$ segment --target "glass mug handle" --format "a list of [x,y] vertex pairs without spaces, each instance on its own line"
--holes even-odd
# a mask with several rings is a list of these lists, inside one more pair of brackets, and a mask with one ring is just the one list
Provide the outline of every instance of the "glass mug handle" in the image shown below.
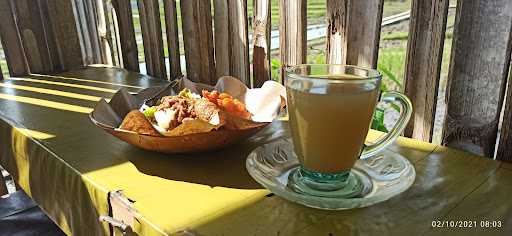
[[411,116],[412,112],[412,104],[408,97],[398,92],[384,92],[381,97],[381,102],[390,103],[397,102],[401,104],[401,109],[400,116],[395,125],[386,135],[374,143],[368,146],[365,146],[359,159],[366,159],[370,157],[374,156],[395,141],[405,128]]

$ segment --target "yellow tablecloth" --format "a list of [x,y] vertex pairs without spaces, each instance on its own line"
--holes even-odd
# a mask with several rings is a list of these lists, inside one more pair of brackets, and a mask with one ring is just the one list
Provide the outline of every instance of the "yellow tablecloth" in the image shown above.
[[[140,235],[164,235],[186,230],[204,235],[299,235],[376,233],[391,234],[404,233],[413,234],[438,230],[431,227],[431,221],[461,214],[478,219],[490,212],[494,219],[504,221],[504,226],[496,231],[510,229],[511,204],[505,193],[512,188],[512,172],[510,166],[443,147],[402,138],[390,149],[408,157],[417,169],[417,180],[410,190],[388,201],[368,208],[334,212],[307,208],[273,196],[252,180],[245,169],[245,158],[252,149],[264,143],[286,137],[286,122],[278,121],[246,142],[218,152],[193,155],[167,155],[144,151],[118,140],[94,126],[89,120],[88,114],[100,97],[110,98],[117,89],[125,87],[135,92],[144,87],[160,84],[162,82],[118,69],[90,68],[57,76],[31,76],[0,81],[0,162],[15,178],[17,182],[48,214],[69,235],[106,235],[110,233],[108,225],[97,220],[100,215],[109,215],[108,192],[122,189],[140,215],[135,222],[134,231]],[[487,209],[474,208],[473,202]],[[494,195],[486,195],[491,190]],[[481,203],[481,198],[489,201]]]

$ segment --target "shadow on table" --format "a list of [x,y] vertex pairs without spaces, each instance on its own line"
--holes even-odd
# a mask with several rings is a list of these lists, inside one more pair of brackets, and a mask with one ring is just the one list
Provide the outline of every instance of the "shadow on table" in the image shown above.
[[250,152],[259,146],[281,138],[284,134],[283,127],[284,122],[275,122],[264,129],[248,140],[242,143],[236,144],[221,150],[210,152],[191,154],[155,154],[147,155],[148,152],[132,146],[127,146],[125,151],[132,154],[128,159],[142,173],[171,180],[207,185],[211,187],[223,187],[243,189],[262,189],[261,185],[254,181],[247,171],[245,165],[246,159]]

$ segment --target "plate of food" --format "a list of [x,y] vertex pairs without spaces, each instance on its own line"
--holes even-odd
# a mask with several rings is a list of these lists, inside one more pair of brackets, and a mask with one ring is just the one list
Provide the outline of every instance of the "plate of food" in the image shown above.
[[184,77],[167,85],[145,89],[136,94],[131,94],[125,89],[120,89],[108,103],[105,99],[101,99],[90,114],[90,119],[95,125],[121,140],[146,150],[168,153],[180,153],[201,152],[223,148],[243,140],[254,134],[273,121],[277,116],[286,103],[285,88],[279,83],[267,80],[261,88],[250,89],[237,79],[229,76],[225,76],[220,78],[215,86],[192,82]]

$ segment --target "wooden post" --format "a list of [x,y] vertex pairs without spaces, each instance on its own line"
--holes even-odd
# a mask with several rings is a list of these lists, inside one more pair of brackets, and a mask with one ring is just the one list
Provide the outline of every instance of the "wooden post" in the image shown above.
[[111,1],[107,1],[101,0],[103,3],[104,14],[103,15],[105,19],[105,40],[106,42],[109,46],[111,50],[109,55],[110,57],[110,61],[111,61],[113,65],[121,65],[121,57],[118,52],[119,51],[113,50],[117,48],[115,44],[117,44],[116,35],[115,26],[116,28],[114,21],[115,21],[114,16],[115,9],[113,9],[112,3]]
[[347,64],[376,68],[379,48],[380,32],[382,16],[383,0],[351,0],[349,4],[349,10],[350,14],[348,19],[347,28],[348,41],[346,59]]
[[214,46],[212,28],[211,6],[210,1],[198,0],[187,0],[185,1],[180,1],[182,18],[184,44],[187,70],[187,77],[193,81],[209,84],[215,84],[216,82],[215,64],[214,57]]
[[102,0],[94,0],[93,5],[96,10],[97,28],[97,32],[99,41],[99,45],[101,58],[102,63],[113,65],[111,54],[111,46],[107,39],[107,24],[105,8]]
[[307,35],[306,31],[307,27],[307,13],[306,8],[307,4],[307,0],[280,0],[280,23],[279,27],[280,35],[280,56],[282,65],[281,78],[284,83],[284,73],[283,69],[287,66],[307,63],[306,62],[307,44]]
[[271,5],[270,0],[255,0],[253,8],[254,13],[253,14],[253,80],[252,87],[261,87],[265,81],[271,79],[270,51],[271,21]]
[[102,60],[100,46],[100,39],[98,33],[98,26],[97,21],[96,6],[93,2],[94,0],[74,0],[74,7],[77,17],[76,16],[79,35],[78,33],[82,50],[83,59],[86,64],[95,64],[104,62]]
[[348,44],[347,35],[347,25],[346,25],[348,18],[348,0],[327,0],[327,29],[326,52],[326,62],[332,64],[346,64],[347,42]]
[[13,76],[19,76],[29,74],[29,69],[26,57],[24,51],[13,10],[11,4],[9,0],[0,0],[0,36],[10,75]]
[[1,169],[0,170],[0,197],[6,194],[8,194],[8,192],[5,179],[4,179]]
[[247,24],[247,0],[215,0],[214,4],[215,48],[220,50],[215,50],[216,69],[217,77],[228,75],[236,77],[246,84],[250,86],[249,67],[248,33]]
[[139,15],[144,47],[144,54],[146,62],[147,74],[153,76],[163,79],[167,79],[163,48],[162,32],[158,0],[138,0]]
[[43,26],[47,45],[51,61],[52,67],[52,71],[63,71],[63,65],[60,58],[60,53],[61,53],[59,49],[56,41],[54,25],[51,21],[51,17],[50,13],[48,0],[37,0],[41,13]]
[[84,66],[77,28],[75,21],[75,17],[71,0],[47,0],[47,5],[49,16],[53,31],[53,37],[55,40],[57,49],[59,54],[61,69],[66,70],[70,70],[80,68]]
[[111,17],[111,24],[109,23],[106,25],[112,25],[113,31],[111,35],[113,35],[113,40],[112,38],[108,41],[112,42],[112,47],[116,49],[112,51],[112,55],[113,57],[115,53],[115,60],[113,60],[112,64],[114,65],[123,67],[124,65],[122,57],[122,51],[120,37],[119,26],[117,14],[115,10],[111,4],[111,2],[109,2],[107,9],[110,13]]
[[[507,92],[505,100],[504,110],[503,114],[502,121],[501,133],[499,139],[499,146],[498,144],[496,159],[505,161],[512,162],[512,70],[509,70],[509,75],[507,85]],[[509,43],[509,51],[512,46],[512,40]]]
[[406,136],[425,141],[431,143],[434,124],[438,90],[444,42],[449,0],[413,0],[412,3],[406,64],[405,85],[405,91],[408,97],[412,100],[413,108],[413,116],[408,125],[405,131]]
[[466,1],[459,0],[458,3],[450,66],[447,99],[447,113],[443,138],[443,144],[453,147],[463,149],[473,153],[490,157],[494,155],[500,113],[504,96],[506,78],[510,60],[510,46],[512,26],[512,2],[508,0],[497,0],[493,1],[481,0]]
[[230,75],[230,66],[229,39],[229,23],[228,0],[215,0],[214,3],[214,12],[215,44],[215,55],[216,77],[218,78],[224,75]]
[[131,7],[130,0],[111,0],[116,13],[118,19],[119,31],[120,32],[121,52],[123,60],[123,66],[128,70],[136,72],[139,72],[139,68],[138,53],[133,22],[132,12]]
[[32,73],[39,73],[48,72],[53,69],[47,44],[47,39],[44,30],[40,7],[31,0],[16,0],[11,3],[15,3],[13,6],[15,13],[18,28],[29,66]]
[[177,19],[176,0],[164,0],[164,7],[166,23],[167,45],[169,54],[170,72],[170,80],[176,79],[182,76],[181,69],[180,49],[179,45],[178,28]]

